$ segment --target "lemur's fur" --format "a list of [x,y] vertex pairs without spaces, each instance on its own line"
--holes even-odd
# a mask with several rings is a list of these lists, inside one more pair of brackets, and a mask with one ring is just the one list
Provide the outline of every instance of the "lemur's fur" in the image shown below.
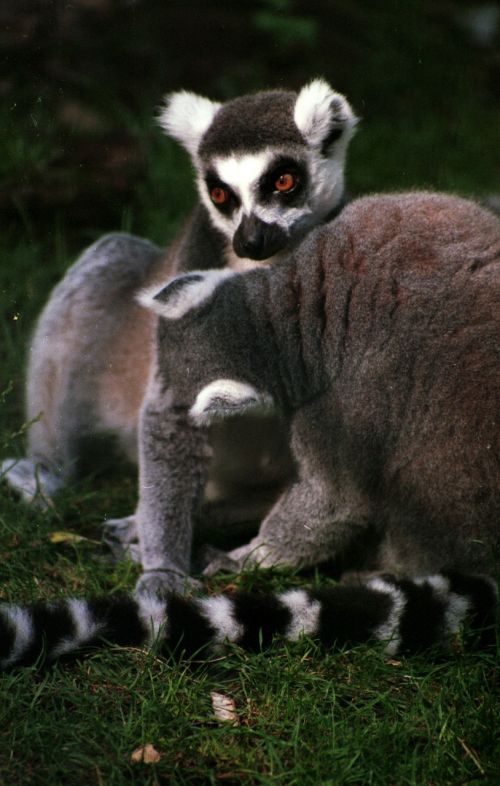
[[275,634],[294,642],[304,635],[316,639],[325,647],[349,645],[370,640],[383,643],[386,654],[409,653],[434,645],[449,646],[462,631],[465,622],[476,635],[476,641],[481,647],[495,643],[496,585],[488,578],[449,573],[412,581],[383,577],[372,578],[365,586],[336,586],[317,591],[297,589],[266,595],[238,593],[193,599],[171,594],[162,599],[148,595],[139,595],[135,598],[115,596],[90,600],[73,599],[29,606],[0,605],[0,669],[46,662],[90,647],[116,645],[137,647],[155,644],[158,652],[192,655],[199,659],[209,656],[226,642],[251,650],[268,646]]
[[[201,645],[226,640],[253,647],[266,642],[274,631],[294,640],[304,631],[329,645],[373,638],[384,641],[389,654],[437,642],[452,636],[469,616],[478,624],[493,624],[497,602],[493,580],[500,548],[500,347],[500,220],[472,203],[442,194],[415,193],[365,198],[349,204],[335,221],[314,231],[287,261],[247,273],[196,271],[177,278],[155,293],[147,291],[141,300],[158,314],[156,364],[142,414],[140,521],[149,521],[149,564],[159,572],[145,573],[135,600],[69,601],[34,609],[5,606],[0,615],[3,666],[32,661],[43,651],[52,658],[100,638],[120,643],[142,643],[159,633],[165,646],[196,651]],[[289,433],[297,473],[249,544],[228,555],[235,569],[247,564],[305,566],[344,556],[356,545],[359,557],[353,568],[407,575],[404,580],[382,575],[356,587],[338,586],[321,593],[299,590],[263,597],[240,594],[188,600],[167,593],[163,600],[139,592],[161,586],[161,576],[189,573],[191,523],[205,484],[209,425],[254,410],[260,417],[275,409]]]
[[[157,294],[146,293],[141,299],[158,313],[158,358],[142,411],[140,521],[148,521],[148,538],[143,540],[145,570],[189,572],[191,524],[204,482],[205,427],[240,413],[276,411],[289,435],[297,474],[262,523],[258,536],[229,555],[234,570],[247,563],[307,565],[337,559],[369,535],[374,542],[363,568],[418,575],[447,569],[485,572],[500,541],[500,454],[499,433],[500,378],[499,219],[468,201],[437,194],[416,193],[362,199],[348,205],[335,221],[314,231],[287,261],[246,274],[193,272],[171,282]],[[146,572],[142,580],[152,586],[154,577]]]
[[[98,434],[113,434],[120,448],[133,460],[137,460],[137,436],[139,415],[154,357],[155,314],[136,302],[136,292],[148,286],[157,287],[179,272],[228,266],[234,270],[278,261],[295,247],[308,231],[339,211],[343,202],[345,154],[357,121],[346,99],[318,78],[297,93],[284,91],[260,92],[221,104],[185,91],[168,96],[159,118],[162,128],[190,152],[201,199],[183,231],[166,252],[144,240],[124,234],[108,235],[87,249],[54,290],[40,318],[30,345],[27,381],[27,420],[36,419],[29,432],[27,459],[3,461],[2,472],[7,482],[26,499],[46,502],[78,472],[85,446]],[[223,522],[261,518],[293,470],[287,439],[279,420],[272,414],[266,422],[250,415],[212,429],[213,466],[206,487],[205,518]],[[135,558],[142,559],[137,545],[135,517],[108,522],[108,536],[118,552],[124,544]],[[181,450],[178,471],[183,473]]]

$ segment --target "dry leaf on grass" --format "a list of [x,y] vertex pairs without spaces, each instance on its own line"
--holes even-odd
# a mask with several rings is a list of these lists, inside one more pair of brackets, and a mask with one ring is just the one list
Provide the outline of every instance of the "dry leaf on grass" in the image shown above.
[[143,763],[150,764],[159,762],[162,756],[162,754],[150,743],[149,743],[134,750],[130,756],[130,763]]
[[49,533],[48,538],[51,543],[56,544],[63,543],[67,543],[71,544],[74,543],[85,542],[93,544],[97,544],[98,542],[85,537],[76,533],[71,532],[67,531],[56,531]]
[[210,695],[213,709],[215,717],[220,721],[229,722],[234,726],[238,726],[240,722],[238,717],[234,700],[228,696],[217,692],[211,692]]

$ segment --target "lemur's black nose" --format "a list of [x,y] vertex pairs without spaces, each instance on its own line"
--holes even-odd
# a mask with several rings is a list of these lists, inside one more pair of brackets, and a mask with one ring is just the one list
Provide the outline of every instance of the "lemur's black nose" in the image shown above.
[[247,257],[256,260],[263,260],[272,256],[282,249],[288,241],[288,236],[286,232],[276,224],[272,223],[267,223],[253,215],[248,216],[243,216],[239,226],[233,237],[233,248],[238,257]]

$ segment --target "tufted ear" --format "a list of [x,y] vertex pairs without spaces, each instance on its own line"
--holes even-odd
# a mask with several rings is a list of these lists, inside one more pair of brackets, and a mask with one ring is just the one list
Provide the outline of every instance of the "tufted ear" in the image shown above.
[[141,291],[136,299],[140,304],[159,315],[167,319],[174,320],[179,319],[211,297],[219,285],[227,278],[237,274],[237,272],[226,268],[204,271],[195,271],[173,278],[163,287],[157,284]]
[[190,416],[197,425],[206,426],[236,415],[252,414],[265,416],[275,411],[275,406],[271,394],[259,391],[248,383],[230,379],[217,379],[210,383],[201,390],[190,410]]
[[347,142],[353,134],[357,119],[350,105],[345,97],[331,88],[325,80],[316,79],[301,89],[296,100],[294,112],[294,121],[309,145],[320,148],[322,153],[326,155],[333,143],[342,138]]
[[160,125],[167,134],[182,144],[192,157],[196,155],[201,139],[210,126],[215,115],[221,106],[221,104],[191,92],[179,91],[166,96],[164,106],[161,111],[158,120]]

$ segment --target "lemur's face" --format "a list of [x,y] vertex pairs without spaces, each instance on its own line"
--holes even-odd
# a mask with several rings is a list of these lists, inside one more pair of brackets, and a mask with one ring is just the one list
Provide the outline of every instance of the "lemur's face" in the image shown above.
[[[327,159],[320,160],[305,147],[292,149],[271,148],[255,153],[232,153],[227,156],[215,156],[204,169],[199,182],[200,191],[214,223],[230,241],[237,256],[257,260],[264,260],[274,256],[324,218],[339,200],[343,189],[342,172]],[[318,179],[329,184],[327,188],[318,189]]]
[[346,149],[353,132],[356,119],[346,99],[321,80],[316,80],[296,94],[289,92],[265,92],[242,97],[221,105],[190,93],[175,93],[169,99],[160,119],[162,126],[188,149],[195,165],[200,196],[215,226],[225,235],[237,256],[261,261],[270,259],[289,246],[332,213],[341,200],[344,188],[344,170]]

